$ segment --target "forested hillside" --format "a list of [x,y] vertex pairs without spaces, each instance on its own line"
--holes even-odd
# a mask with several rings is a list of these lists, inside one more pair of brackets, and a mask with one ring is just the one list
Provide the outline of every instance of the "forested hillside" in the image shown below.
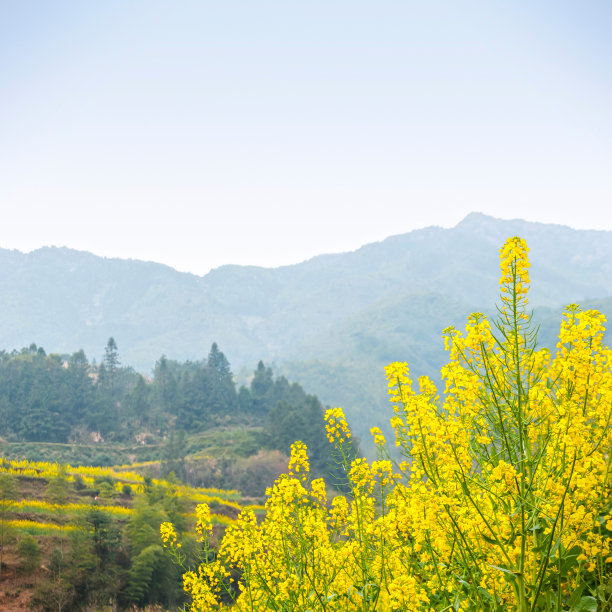
[[[247,384],[237,389],[228,359],[214,342],[205,360],[180,362],[160,356],[150,379],[121,364],[118,344],[110,337],[100,364],[90,363],[81,350],[70,355],[48,354],[34,343],[24,349],[0,352],[0,580],[0,609],[9,611],[33,608],[44,611],[92,609],[131,609],[177,609],[188,600],[182,588],[182,572],[209,558],[209,550],[193,535],[197,503],[208,505],[214,543],[245,506],[261,516],[265,491],[287,469],[291,444],[298,438],[308,445],[313,476],[324,477],[331,491],[343,488],[348,479],[333,456],[325,432],[322,402],[259,361]],[[159,526],[170,521],[181,538],[181,564],[163,550]]]
[[[103,465],[132,462],[136,459],[159,462],[159,475],[165,476],[172,472],[179,478],[201,486],[237,487],[251,494],[262,495],[277,474],[284,466],[292,443],[299,438],[309,446],[315,472],[326,477],[336,472],[325,435],[322,404],[316,396],[307,394],[300,385],[276,376],[260,360],[247,386],[236,387],[228,360],[214,342],[206,359],[195,362],[178,362],[162,357],[157,361],[152,378],[147,380],[128,366],[121,366],[117,344],[110,337],[103,361],[98,365],[89,363],[82,351],[66,356],[45,353],[44,348],[33,345],[18,351],[0,353],[0,452],[4,456],[34,460],[49,459],[50,451],[56,460],[76,464]],[[236,466],[241,458],[247,460],[240,471]],[[214,461],[216,469],[212,470],[206,460]]]

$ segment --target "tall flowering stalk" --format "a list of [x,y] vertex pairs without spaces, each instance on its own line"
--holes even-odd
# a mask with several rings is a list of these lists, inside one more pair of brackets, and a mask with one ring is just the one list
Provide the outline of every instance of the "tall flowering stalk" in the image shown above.
[[346,451],[350,433],[341,409],[331,409],[326,416],[328,436],[347,472],[351,492],[329,499],[322,480],[309,481],[306,447],[297,442],[292,449],[289,474],[282,476],[268,492],[265,518],[259,524],[248,508],[226,532],[214,561],[187,575],[185,585],[193,599],[192,610],[217,609],[221,588],[229,590],[228,576],[239,576],[235,610],[360,610],[603,610],[612,608],[611,504],[612,379],[610,350],[602,344],[604,316],[570,305],[564,314],[555,355],[536,346],[536,333],[528,313],[529,263],[525,241],[515,236],[501,248],[501,305],[493,326],[480,312],[470,316],[464,334],[451,327],[443,333],[450,361],[443,369],[444,397],[427,377],[420,378],[418,391],[413,390],[407,364],[393,363],[386,369],[395,415],[391,421],[404,461],[395,467],[385,453],[384,438],[377,428],[372,429],[380,459],[371,463]]
[[[450,363],[442,369],[446,397],[440,402],[429,379],[420,379],[420,394],[412,391],[406,368],[395,366],[387,370],[397,417],[393,420],[398,442],[412,463],[406,495],[412,500],[406,522],[412,522],[414,542],[429,554],[432,571],[437,572],[440,603],[456,596],[472,609],[565,609],[569,605],[595,605],[597,600],[609,602],[610,557],[610,466],[612,385],[610,350],[602,345],[604,316],[594,311],[581,312],[574,304],[567,308],[554,358],[546,349],[536,350],[536,335],[527,312],[528,270],[527,245],[518,237],[508,240],[500,251],[502,301],[494,328],[479,312],[470,316],[465,335],[452,328],[445,330],[446,346],[450,353]],[[415,515],[426,510],[425,521]]]

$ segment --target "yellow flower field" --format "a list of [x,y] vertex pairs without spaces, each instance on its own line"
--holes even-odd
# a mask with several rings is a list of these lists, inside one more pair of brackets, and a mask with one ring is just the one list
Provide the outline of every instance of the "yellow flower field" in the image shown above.
[[[464,333],[451,327],[443,331],[449,362],[442,370],[443,393],[425,376],[414,390],[407,363],[392,363],[386,370],[394,412],[392,424],[403,460],[396,465],[385,452],[385,441],[379,429],[372,430],[381,458],[371,462],[351,454],[351,433],[340,408],[327,411],[327,433],[350,480],[350,491],[329,501],[324,481],[310,481],[307,448],[299,441],[293,447],[289,473],[280,477],[268,492],[265,518],[258,522],[252,509],[244,509],[235,524],[229,526],[213,560],[184,575],[184,589],[191,595],[193,612],[223,608],[220,595],[229,595],[238,611],[357,611],[612,610],[612,470],[612,351],[602,343],[605,319],[600,313],[568,306],[563,316],[555,353],[539,348],[528,308],[529,264],[526,241],[515,236],[500,248],[501,302],[494,322],[478,312],[470,316]],[[197,531],[207,543],[208,508],[201,508]],[[177,543],[166,526],[165,546],[175,554]]]

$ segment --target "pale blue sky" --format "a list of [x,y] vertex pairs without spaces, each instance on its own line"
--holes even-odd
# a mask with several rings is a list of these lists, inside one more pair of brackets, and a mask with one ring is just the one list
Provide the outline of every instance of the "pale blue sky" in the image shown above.
[[69,246],[103,255],[153,260],[199,274],[226,263],[274,266],[294,263],[323,252],[338,252],[428,225],[453,226],[471,211],[582,228],[612,229],[612,2],[376,1],[120,1],[4,1],[0,3],[0,247],[27,251],[45,245]]

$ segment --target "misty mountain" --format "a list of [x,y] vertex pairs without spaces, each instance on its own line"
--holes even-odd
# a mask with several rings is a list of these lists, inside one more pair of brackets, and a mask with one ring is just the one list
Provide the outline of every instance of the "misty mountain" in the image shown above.
[[175,360],[201,359],[215,340],[231,361],[234,372],[250,372],[261,358],[329,403],[343,405],[353,417],[369,416],[363,427],[387,415],[382,366],[393,360],[408,361],[415,375],[435,375],[444,361],[440,331],[449,325],[463,326],[466,316],[474,310],[494,314],[498,293],[498,250],[508,236],[521,235],[530,247],[532,289],[530,300],[542,325],[542,340],[553,343],[563,305],[572,302],[584,303],[612,313],[612,232],[575,230],[565,227],[514,220],[505,222],[475,212],[451,229],[431,227],[392,237],[348,253],[318,256],[299,264],[272,269],[244,266],[223,266],[200,278],[156,263],[103,258],[66,248],[46,247],[27,254],[0,249],[0,347],[9,350],[36,343],[50,352],[71,353],[82,348],[90,358],[100,358],[110,335],[116,339],[122,361],[147,374],[162,354]]

